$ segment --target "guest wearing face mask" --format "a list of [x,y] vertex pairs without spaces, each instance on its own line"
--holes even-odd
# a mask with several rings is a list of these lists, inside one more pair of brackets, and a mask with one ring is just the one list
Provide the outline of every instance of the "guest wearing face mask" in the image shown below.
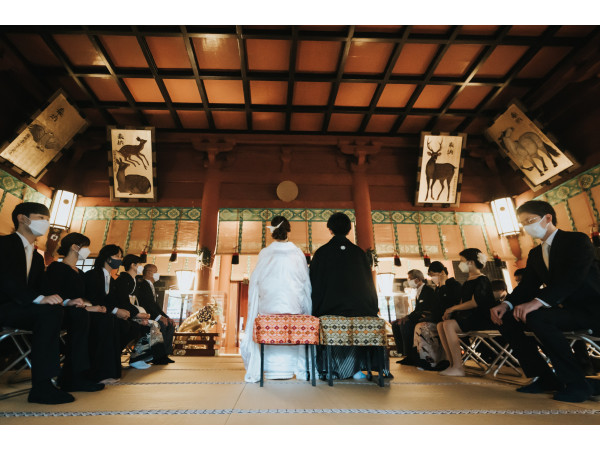
[[[143,307],[153,320],[158,322],[164,340],[166,355],[172,354],[172,348],[173,338],[175,330],[174,321],[160,308],[156,302],[157,295],[155,290],[154,283],[158,281],[160,277],[157,267],[153,264],[145,264],[142,274],[143,278],[137,282],[135,294],[141,307]],[[166,362],[173,363],[174,361],[167,357],[165,357]]]
[[[103,384],[108,380],[120,378],[120,366],[118,336],[116,332],[115,318],[111,314],[107,314],[104,306],[94,305],[85,298],[86,289],[84,275],[82,271],[76,267],[77,263],[86,259],[90,253],[90,241],[85,235],[78,233],[69,233],[61,241],[57,254],[64,257],[61,262],[55,261],[49,265],[44,276],[43,289],[45,293],[57,292],[66,302],[64,325],[67,330],[66,342],[68,347],[77,347],[80,352],[88,352],[90,364],[88,375],[90,379]],[[69,331],[75,322],[82,322],[89,323],[89,333],[86,339],[74,340]],[[73,363],[67,357],[62,371],[68,373],[68,367]]]
[[46,234],[49,228],[49,210],[45,205],[32,202],[24,202],[16,206],[12,213],[12,219],[15,229],[14,233],[0,237],[0,326],[29,330],[33,332],[31,343],[32,385],[28,399],[29,403],[60,404],[74,401],[74,397],[63,389],[57,389],[51,381],[60,373],[60,354],[59,337],[64,314],[63,299],[56,293],[46,296],[42,294],[42,281],[44,270],[44,260],[35,247],[35,239]]
[[495,306],[497,302],[494,297],[489,279],[481,273],[487,261],[487,257],[478,248],[468,248],[459,253],[460,257],[459,269],[463,272],[468,273],[468,278],[462,286],[461,291],[461,303],[447,308],[442,317],[443,321],[438,324],[438,332],[446,354],[449,359],[450,366],[439,374],[447,376],[465,376],[464,368],[462,364],[461,351],[458,333],[476,330],[496,329],[489,317],[489,309]]
[[[501,304],[491,309],[491,319],[498,325],[503,337],[509,342],[526,375],[535,379],[531,384],[516,389],[523,393],[539,393],[556,391],[553,399],[568,402],[584,402],[592,396],[600,394],[600,381],[586,378],[581,366],[577,361],[569,344],[563,335],[564,331],[590,329],[596,334],[600,332],[600,272],[594,258],[594,248],[589,237],[581,232],[568,232],[558,229],[555,211],[549,203],[542,201],[529,201],[517,208],[517,216],[525,231],[535,239],[540,239],[542,243],[532,249],[529,253],[522,281]],[[535,344],[524,335],[525,330],[532,331],[540,342],[544,352],[551,361],[555,374],[541,356]]]
[[392,329],[398,352],[403,354],[406,357],[397,363],[405,365],[417,365],[419,358],[415,347],[413,338],[416,325],[421,322],[429,322],[438,318],[441,314],[440,304],[434,289],[426,284],[424,274],[419,270],[413,269],[408,272],[408,286],[417,290],[416,297],[416,305],[414,311],[392,323]]
[[126,339],[138,337],[134,353],[130,356],[130,366],[137,369],[146,369],[151,366],[147,362],[152,362],[163,365],[169,362],[165,360],[166,354],[163,340],[158,344],[152,344],[150,337],[151,329],[154,325],[151,321],[151,316],[140,307],[134,305],[137,300],[135,293],[136,284],[135,279],[136,275],[142,272],[143,267],[139,256],[131,254],[127,254],[123,259],[123,266],[125,270],[111,283],[109,295],[116,307],[129,312],[129,320],[126,321],[129,326],[129,331],[126,331]]

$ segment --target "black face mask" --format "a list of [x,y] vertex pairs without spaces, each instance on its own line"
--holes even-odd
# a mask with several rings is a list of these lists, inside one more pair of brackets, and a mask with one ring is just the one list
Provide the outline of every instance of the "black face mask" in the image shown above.
[[117,269],[121,266],[122,262],[122,260],[120,259],[115,259],[111,258],[107,260],[108,265],[113,269]]

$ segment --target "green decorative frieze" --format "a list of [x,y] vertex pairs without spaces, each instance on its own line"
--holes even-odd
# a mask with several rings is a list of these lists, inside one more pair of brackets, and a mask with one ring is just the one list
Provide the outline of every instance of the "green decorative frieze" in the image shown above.
[[0,188],[25,202],[34,202],[41,203],[50,208],[51,203],[51,199],[42,194],[15,177],[1,170],[0,171]]
[[138,206],[134,207],[75,207],[74,219],[87,221],[90,220],[200,220],[201,212],[200,208],[150,207],[143,207]]
[[334,212],[344,212],[353,222],[355,219],[354,210],[304,209],[270,209],[250,208],[248,209],[220,209],[219,216],[220,221],[236,221],[240,220],[247,221],[269,221],[274,217],[280,215],[292,222],[326,222]]
[[569,199],[576,196],[593,187],[600,185],[600,165],[588,170],[535,198],[537,200],[543,200],[553,205],[554,205],[564,202]]
[[374,224],[385,224],[392,223],[396,224],[427,225],[485,225],[493,222],[493,213],[465,212],[415,211],[377,211],[372,211],[372,220]]

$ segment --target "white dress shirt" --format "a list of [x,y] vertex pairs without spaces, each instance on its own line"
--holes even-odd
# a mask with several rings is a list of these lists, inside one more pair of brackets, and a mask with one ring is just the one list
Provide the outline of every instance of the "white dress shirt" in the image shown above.
[[[24,248],[26,259],[26,280],[28,280],[29,274],[31,267],[34,249],[34,245],[27,240],[23,235],[18,232],[15,233],[21,238]],[[34,299],[32,303],[40,304],[44,297],[43,295],[40,295]]]
[[[154,302],[156,299],[156,292],[154,287],[154,283],[150,280],[146,279],[146,280],[149,284],[151,288],[153,295],[154,299],[153,297]],[[153,320],[158,321],[163,316],[161,315],[159,315]]]
[[[549,262],[550,248],[552,244],[554,238],[558,230],[557,228],[542,244],[542,254],[544,262],[549,271]],[[537,300],[545,307],[549,308],[551,305],[541,299],[536,297],[535,300]],[[515,307],[508,301],[503,301],[509,306],[509,310],[511,310]]]
[[[110,288],[110,283],[111,277],[109,272],[103,267],[103,271],[105,283],[105,293],[108,295]],[[112,311],[112,314],[116,314],[116,313],[118,309],[116,306]]]

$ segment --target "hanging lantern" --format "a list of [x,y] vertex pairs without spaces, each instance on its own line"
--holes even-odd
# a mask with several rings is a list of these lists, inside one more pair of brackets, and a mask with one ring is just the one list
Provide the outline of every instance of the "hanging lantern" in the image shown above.
[[424,256],[424,265],[427,267],[429,267],[431,263],[431,261],[430,257],[426,254]]
[[400,267],[401,266],[401,262],[400,258],[398,254],[395,254],[394,257],[394,265],[398,267]]
[[145,264],[146,264],[147,260],[147,252],[145,248],[141,253],[140,256],[140,263]]
[[308,252],[307,252],[304,254],[306,259],[307,265],[310,265],[311,259],[311,254]]
[[507,197],[505,198],[497,199],[491,202],[491,207],[496,224],[497,229],[499,236],[509,236],[516,235],[520,233],[519,223],[516,214],[512,198]]
[[234,265],[238,265],[239,263],[239,253],[234,253],[232,256],[232,264]]
[[176,250],[173,250],[173,251],[169,259],[170,262],[176,262],[177,260],[178,255]]
[[592,242],[595,247],[600,247],[600,232],[599,232],[597,227],[593,227],[592,229],[591,236]]

